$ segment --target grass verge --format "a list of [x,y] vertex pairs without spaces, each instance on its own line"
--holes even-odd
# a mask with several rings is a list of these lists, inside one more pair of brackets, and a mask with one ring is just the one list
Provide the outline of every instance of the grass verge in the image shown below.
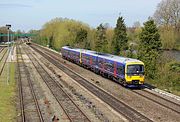
[[6,65],[1,77],[0,78],[0,122],[8,122],[17,121],[15,120],[16,114],[16,107],[15,103],[16,89],[15,72],[15,63],[10,63],[10,78],[9,85],[7,85],[7,65]]

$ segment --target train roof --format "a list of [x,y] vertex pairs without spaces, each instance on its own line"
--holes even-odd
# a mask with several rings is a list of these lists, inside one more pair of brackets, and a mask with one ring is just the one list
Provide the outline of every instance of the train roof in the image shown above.
[[61,48],[74,51],[77,51],[75,52],[79,51],[78,52],[84,49],[74,48],[72,48],[68,46],[65,46]]
[[129,63],[133,62],[140,63],[144,63],[139,60],[125,57],[118,56],[109,54],[99,54],[99,57],[104,58],[108,60],[110,60],[122,63]]
[[101,53],[94,51],[82,49],[77,48],[73,48],[66,46],[62,47],[62,48],[74,51],[81,52],[87,54],[94,55],[92,56],[97,56],[101,58],[105,58],[105,59],[118,62],[123,63],[129,63],[134,62],[143,64],[143,62],[139,60],[125,57],[118,56],[110,54],[105,53]]
[[72,51],[79,52],[80,52],[91,55],[96,56],[98,56],[98,54],[96,54],[96,51],[89,50],[77,48],[72,48],[68,46],[61,47],[64,49],[70,50]]

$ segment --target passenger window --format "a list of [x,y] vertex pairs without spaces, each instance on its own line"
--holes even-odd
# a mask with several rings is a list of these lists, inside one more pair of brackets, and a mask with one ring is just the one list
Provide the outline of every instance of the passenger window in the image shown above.
[[124,68],[121,66],[120,66],[117,68],[118,74],[124,74]]

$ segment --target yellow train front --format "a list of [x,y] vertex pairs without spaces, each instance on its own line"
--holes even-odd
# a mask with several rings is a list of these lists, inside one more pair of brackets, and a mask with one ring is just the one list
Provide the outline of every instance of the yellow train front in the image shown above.
[[130,60],[126,62],[125,71],[125,80],[127,84],[140,85],[144,84],[145,77],[144,72],[144,63],[138,60],[134,60],[134,62],[131,58]]
[[[91,55],[90,59],[94,57],[97,62],[98,63],[95,63],[91,65],[91,62],[86,63],[88,66],[90,63],[90,67],[94,67],[92,66],[95,64],[95,68],[97,68],[96,70],[100,71],[104,76],[104,74],[107,75],[109,77],[111,77],[117,81],[125,86],[130,85],[139,85],[137,86],[144,84],[145,75],[144,74],[144,64],[142,61],[135,59],[124,57],[108,54],[101,54],[93,55],[92,52],[87,53],[86,51],[86,54],[91,54]],[[84,62],[86,62],[85,60]]]

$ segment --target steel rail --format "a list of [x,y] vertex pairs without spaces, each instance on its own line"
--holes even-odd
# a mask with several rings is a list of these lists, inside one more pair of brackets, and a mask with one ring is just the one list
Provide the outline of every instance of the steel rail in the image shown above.
[[[38,49],[37,50],[37,45],[36,47],[31,45],[31,47],[45,58],[50,62],[52,63],[60,69],[67,74],[73,79],[79,83],[96,96],[113,108],[116,111],[121,114],[125,117],[130,121],[135,122],[135,121],[144,122],[152,122],[152,120],[151,120],[140,113],[126,104],[119,100],[115,97],[107,92],[103,90],[91,83],[87,80],[61,63],[59,62],[60,60],[55,56],[54,56],[48,52],[44,53],[42,50]],[[38,48],[40,48],[39,46]],[[42,47],[41,49],[43,49]]]
[[20,101],[21,115],[21,121],[24,122],[25,122],[26,118],[25,120],[25,115],[23,101],[23,97],[22,84],[21,80],[20,71],[19,58],[18,59],[19,51],[17,47],[16,54],[17,52],[16,58],[17,56],[17,63],[18,77],[18,85],[19,93]]
[[[84,122],[90,122],[90,120],[82,111],[77,105],[70,97],[62,88],[60,84],[55,80],[51,77],[51,76],[44,68],[37,60],[33,55],[29,53],[28,55],[32,62],[34,66],[40,75],[42,79],[43,79],[47,86],[50,90],[51,92],[54,96],[61,107],[64,111],[71,122],[77,121],[76,120],[77,118],[79,122],[80,121],[82,121],[78,119],[83,119],[81,120]],[[54,93],[52,89],[52,83],[56,86],[58,86],[58,89],[55,87],[53,88],[54,89],[60,90],[59,94],[60,93],[64,93],[63,94],[60,98],[65,97],[64,99],[68,102],[69,102],[69,106],[72,105],[74,106],[76,110],[74,110],[75,113],[74,114],[79,112],[79,115],[80,113],[82,117],[80,118],[74,117],[70,111],[70,109],[66,107],[65,109],[65,104],[63,104],[63,102],[57,98],[58,96]],[[35,61],[37,62],[38,66],[38,67],[36,66]],[[47,78],[48,76],[48,80]]]
[[[163,97],[152,93],[144,89],[141,89],[141,92],[139,92],[135,90],[130,90],[133,92],[136,94],[137,94],[151,101],[155,102],[155,103],[160,105],[166,108],[171,110],[176,113],[180,114],[180,109],[176,109],[179,108],[180,108],[180,105],[174,102],[164,98]],[[158,98],[159,99],[165,100],[164,101],[169,103],[170,104],[174,106],[177,106],[173,108],[166,104],[164,104],[157,100],[147,96],[143,95],[143,92],[145,92],[154,96]],[[40,45],[36,45],[34,46],[38,46],[38,47],[43,49],[47,51],[48,52],[49,52],[51,51],[47,49],[39,46]],[[58,58],[56,59],[60,61]]]
[[[133,91],[133,92],[145,98],[158,104],[168,109],[169,109],[174,112],[180,114],[180,105],[176,103],[164,98],[159,96],[159,95],[154,94],[145,90],[138,91],[134,90]],[[162,101],[160,101],[156,100],[159,99],[160,99],[166,102],[167,102],[172,105],[176,107],[173,108],[166,104],[163,104]],[[153,96],[157,97],[158,98],[156,99],[154,99],[151,97],[144,95],[144,93],[142,92],[144,92]]]
[[[40,122],[44,122],[44,120],[40,109],[36,95],[34,91],[33,85],[32,84],[32,80],[30,78],[30,74],[25,64],[24,60],[22,56],[21,50],[19,47],[19,52],[21,56],[21,62],[23,65],[23,67],[27,76],[27,79],[30,90],[34,101],[37,112]],[[21,86],[22,88],[22,84],[21,82]]]
[[[4,62],[1,68],[0,72],[0,76],[1,76],[6,63],[9,55],[8,53],[7,57],[6,57]],[[4,57],[7,51],[8,50],[6,50],[3,55],[1,59],[0,60],[0,61],[3,60]]]

